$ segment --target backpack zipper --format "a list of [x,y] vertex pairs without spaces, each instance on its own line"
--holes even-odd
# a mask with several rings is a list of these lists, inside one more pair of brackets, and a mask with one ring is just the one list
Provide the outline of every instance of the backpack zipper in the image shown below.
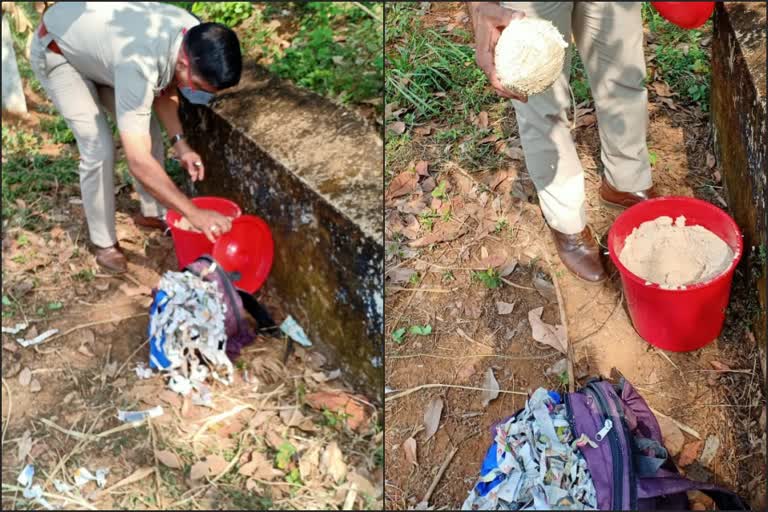
[[599,391],[594,388],[592,384],[588,384],[587,389],[594,397],[597,404],[601,410],[605,419],[605,425],[603,429],[610,436],[609,440],[611,448],[613,474],[612,505],[612,510],[623,510],[623,488],[622,475],[623,471],[620,445],[617,430],[608,427],[613,425],[610,419],[609,409]]
[[[630,484],[630,510],[637,510],[637,488],[636,475],[634,469],[633,464],[629,464],[628,469]],[[631,434],[623,417],[623,407],[618,396],[614,395],[612,397],[617,409],[620,413],[620,417],[623,429],[628,446],[628,453],[631,458],[631,448],[629,444],[631,441]]]

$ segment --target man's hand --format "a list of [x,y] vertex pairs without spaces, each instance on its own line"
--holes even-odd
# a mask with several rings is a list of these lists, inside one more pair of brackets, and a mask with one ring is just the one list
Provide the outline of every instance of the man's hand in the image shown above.
[[527,102],[527,96],[510,91],[504,88],[497,77],[495,66],[495,48],[502,31],[512,20],[524,18],[525,14],[521,11],[506,9],[493,2],[467,2],[475,34],[476,52],[476,60],[478,65],[484,72],[488,78],[491,86],[498,95],[507,98],[515,99],[522,102]]
[[184,141],[180,141],[177,145],[182,146],[177,154],[182,166],[187,170],[193,182],[197,181],[201,181],[204,179],[205,169],[200,155],[189,147]]
[[212,210],[197,209],[187,216],[187,220],[196,228],[205,234],[209,241],[215,243],[217,238],[231,230],[232,223],[232,219]]

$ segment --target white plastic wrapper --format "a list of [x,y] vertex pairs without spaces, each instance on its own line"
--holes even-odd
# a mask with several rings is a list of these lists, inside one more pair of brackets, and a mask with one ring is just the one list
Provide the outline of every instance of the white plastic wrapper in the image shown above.
[[74,480],[76,486],[81,487],[91,481],[95,481],[100,489],[106,485],[106,477],[110,470],[106,468],[97,469],[95,475],[83,466],[75,471]]
[[149,379],[155,375],[150,368],[147,367],[145,363],[141,362],[140,361],[134,369],[138,378],[143,380],[144,379]]
[[30,464],[27,464],[17,478],[17,482],[24,487],[22,494],[24,498],[35,502],[47,510],[55,510],[56,508],[43,497],[43,492],[41,486],[38,484],[32,485],[35,473],[34,466]]
[[157,406],[151,409],[142,411],[126,411],[118,410],[118,420],[125,422],[138,422],[150,417],[158,417],[163,415],[164,411],[161,406]]
[[308,347],[312,346],[312,343],[307,336],[302,328],[290,314],[280,326],[282,332],[304,347]]
[[34,338],[30,339],[17,338],[16,341],[24,347],[34,346],[42,343],[46,341],[50,338],[58,333],[58,329],[52,329],[38,335]]
[[17,334],[22,331],[26,329],[27,329],[28,325],[27,323],[19,323],[12,327],[7,327],[3,326],[2,329],[2,333],[15,334]]

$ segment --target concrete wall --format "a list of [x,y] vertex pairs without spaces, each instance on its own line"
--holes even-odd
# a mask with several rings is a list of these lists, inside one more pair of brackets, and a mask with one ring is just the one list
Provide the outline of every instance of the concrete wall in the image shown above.
[[766,3],[718,2],[715,15],[712,48],[712,117],[718,161],[721,167],[729,205],[744,235],[746,265],[749,269],[750,285],[757,290],[761,311],[757,314],[755,335],[764,353],[766,346],[766,278],[768,271],[766,264],[766,187],[768,159],[768,131],[766,127],[766,35]]
[[255,65],[247,64],[240,86],[219,97],[210,108],[182,104],[181,116],[189,142],[201,154],[206,165],[206,180],[196,185],[196,195],[221,195],[239,203],[245,212],[258,215],[270,225],[275,243],[275,262],[267,285],[280,299],[287,313],[295,317],[311,340],[341,365],[346,378],[380,396],[383,385],[382,359],[383,355],[383,142],[377,131],[357,115],[312,93],[283,82]]

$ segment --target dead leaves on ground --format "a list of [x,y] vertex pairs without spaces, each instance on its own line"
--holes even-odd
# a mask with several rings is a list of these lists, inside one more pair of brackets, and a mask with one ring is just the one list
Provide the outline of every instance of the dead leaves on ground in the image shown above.
[[543,306],[529,311],[528,318],[532,331],[532,336],[536,341],[552,347],[563,353],[567,353],[567,341],[565,333],[565,328],[561,325],[552,325],[544,322],[541,318],[544,309]]

